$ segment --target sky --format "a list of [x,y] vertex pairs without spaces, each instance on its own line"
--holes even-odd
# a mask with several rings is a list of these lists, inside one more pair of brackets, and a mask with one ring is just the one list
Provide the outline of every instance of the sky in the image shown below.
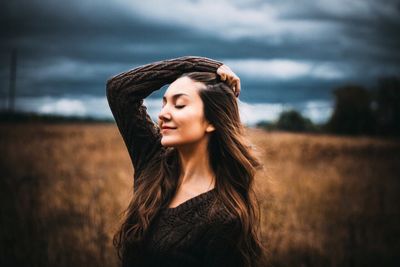
[[[116,0],[112,1],[76,0],[63,1],[55,0],[13,0],[0,3],[0,63],[1,106],[6,107],[9,85],[11,49],[17,48],[16,108],[47,113],[58,113],[66,115],[88,115],[101,118],[112,116],[105,98],[105,82],[112,76],[147,63],[189,55],[209,57],[227,64],[241,78],[242,88],[239,103],[242,120],[250,124],[263,120],[275,120],[282,110],[295,108],[315,122],[325,122],[332,112],[334,103],[333,89],[350,83],[373,87],[377,78],[386,75],[396,75],[400,73],[400,1],[388,0],[280,0],[262,1],[256,0],[236,1],[203,0],[141,1]],[[161,108],[161,98],[167,87],[163,87],[144,100],[149,112],[154,119]]]

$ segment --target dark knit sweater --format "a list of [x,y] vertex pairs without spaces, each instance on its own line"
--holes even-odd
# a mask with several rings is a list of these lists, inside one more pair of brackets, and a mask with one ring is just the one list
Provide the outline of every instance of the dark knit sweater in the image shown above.
[[[206,216],[211,208],[222,206],[218,199],[217,188],[198,195],[182,203],[174,208],[164,208],[153,221],[140,250],[133,251],[123,257],[122,263],[123,267],[147,266],[242,266],[240,254],[236,246],[240,231],[240,224],[238,219],[231,216],[225,209],[221,208],[211,217]],[[148,162],[154,158],[162,155],[164,149],[161,143],[160,128],[149,116],[143,103],[143,99],[166,84],[170,84],[183,73],[195,71],[215,72],[223,63],[202,57],[187,56],[169,60],[160,61],[144,65],[117,75],[108,80],[106,93],[109,105],[129,153],[135,171],[134,178],[134,188],[136,188],[137,178]]]

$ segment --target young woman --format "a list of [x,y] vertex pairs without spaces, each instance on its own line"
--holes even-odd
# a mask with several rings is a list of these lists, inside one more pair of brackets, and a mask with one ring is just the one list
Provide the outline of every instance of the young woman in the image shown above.
[[[256,170],[263,167],[258,160],[251,152],[251,148],[244,136],[244,128],[241,124],[236,97],[240,95],[240,80],[230,68],[222,63],[208,58],[187,56],[144,65],[117,75],[108,80],[106,93],[109,105],[128,150],[134,169],[134,193],[125,214],[124,221],[113,239],[123,266],[263,266],[264,248],[260,240],[259,226],[260,222],[260,212],[253,188],[253,181]],[[166,84],[170,84],[163,98],[163,105],[158,117],[158,125],[151,120],[143,103],[143,99]]]

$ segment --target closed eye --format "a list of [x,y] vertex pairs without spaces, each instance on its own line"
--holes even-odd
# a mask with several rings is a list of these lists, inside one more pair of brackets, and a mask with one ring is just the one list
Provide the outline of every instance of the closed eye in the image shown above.
[[175,107],[179,109],[181,109],[186,106],[184,105],[176,105]]

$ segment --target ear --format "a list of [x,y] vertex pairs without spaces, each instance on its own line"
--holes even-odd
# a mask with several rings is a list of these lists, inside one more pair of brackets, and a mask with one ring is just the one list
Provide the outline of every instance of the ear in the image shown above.
[[210,132],[215,131],[215,129],[213,125],[211,124],[209,124],[206,129],[206,132]]

